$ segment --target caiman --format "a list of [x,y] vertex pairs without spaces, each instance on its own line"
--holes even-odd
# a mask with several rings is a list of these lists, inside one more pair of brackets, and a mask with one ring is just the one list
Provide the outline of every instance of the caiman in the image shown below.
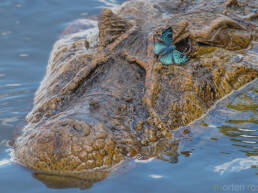
[[[165,154],[176,156],[178,142],[173,138],[173,130],[189,124],[203,115],[220,99],[243,86],[258,77],[257,61],[258,39],[258,6],[256,0],[155,0],[136,0],[126,2],[114,9],[104,9],[97,21],[81,20],[72,24],[65,29],[60,39],[55,43],[48,63],[46,75],[35,94],[34,107],[27,117],[27,125],[23,128],[22,133],[16,140],[14,146],[14,154],[17,162],[35,171],[34,176],[44,181],[50,186],[55,182],[67,186],[78,186],[84,183],[85,187],[89,187],[95,182],[105,178],[120,165],[140,155],[141,159],[160,158]],[[191,59],[182,65],[165,65],[161,63],[158,56],[154,54],[154,44],[159,40],[162,32],[169,27],[173,29],[173,44],[177,50]],[[68,180],[66,176],[76,177]]]

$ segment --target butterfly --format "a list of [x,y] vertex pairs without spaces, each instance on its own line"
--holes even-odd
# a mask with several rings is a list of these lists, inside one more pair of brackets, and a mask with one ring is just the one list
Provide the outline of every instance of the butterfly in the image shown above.
[[175,46],[172,44],[173,40],[173,32],[171,27],[169,27],[162,33],[161,38],[162,42],[160,41],[156,42],[154,48],[154,53],[157,55],[161,55],[160,60],[163,64],[167,65],[178,64],[183,64],[190,60],[187,56],[175,49]]

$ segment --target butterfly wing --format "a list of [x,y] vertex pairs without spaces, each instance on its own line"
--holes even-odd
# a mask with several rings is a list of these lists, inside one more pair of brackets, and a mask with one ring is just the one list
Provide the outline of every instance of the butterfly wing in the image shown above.
[[168,65],[172,65],[173,63],[173,53],[171,52],[169,52],[167,53],[160,58],[160,60],[163,64]]
[[163,42],[157,41],[159,42],[155,43],[154,49],[154,53],[157,55],[165,51],[167,47],[167,46],[162,43]]
[[174,59],[175,64],[181,64],[185,63],[190,60],[189,57],[188,57],[180,52],[174,49],[172,52],[173,56],[173,61]]
[[168,46],[172,44],[173,40],[173,32],[171,27],[168,28],[163,32],[161,38],[163,42],[164,40],[164,43]]

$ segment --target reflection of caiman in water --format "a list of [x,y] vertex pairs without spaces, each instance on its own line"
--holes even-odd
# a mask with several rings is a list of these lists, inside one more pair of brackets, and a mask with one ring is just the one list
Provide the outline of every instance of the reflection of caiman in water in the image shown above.
[[[97,27],[68,34],[76,28],[86,28],[83,24],[76,24],[65,30],[65,36],[55,44],[49,62],[46,75],[35,95],[33,111],[27,116],[28,125],[23,129],[22,135],[15,140],[15,156],[18,162],[36,171],[35,176],[44,181],[50,186],[57,184],[67,187],[78,186],[90,187],[94,182],[104,179],[115,167],[130,158],[140,155],[144,155],[144,159],[155,157],[164,158],[170,155],[172,161],[176,156],[177,146],[172,134],[172,130],[188,124],[201,116],[218,100],[230,92],[239,88],[257,77],[257,55],[251,50],[257,46],[257,6],[255,1],[228,1],[223,5],[224,0],[204,1],[200,0],[168,1],[142,1],[138,0],[125,3],[113,12],[108,9],[103,10]],[[175,48],[192,59],[182,66],[175,65],[167,66],[161,64],[153,52],[154,43],[169,25],[173,28]],[[68,179],[64,176],[72,176],[85,180],[80,181]]]

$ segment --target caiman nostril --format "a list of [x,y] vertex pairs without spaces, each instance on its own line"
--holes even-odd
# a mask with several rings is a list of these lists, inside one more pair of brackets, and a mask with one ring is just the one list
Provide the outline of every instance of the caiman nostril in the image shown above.
[[71,126],[71,130],[72,134],[74,131],[75,135],[77,132],[78,134],[83,136],[87,136],[89,135],[91,131],[91,127],[86,123],[77,121],[78,122],[74,122]]

